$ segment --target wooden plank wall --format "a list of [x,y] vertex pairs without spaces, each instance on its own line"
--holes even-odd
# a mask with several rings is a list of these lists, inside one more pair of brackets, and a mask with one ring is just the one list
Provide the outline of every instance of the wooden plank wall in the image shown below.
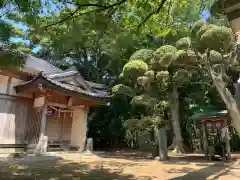
[[62,121],[62,137],[61,139],[65,141],[70,141],[71,136],[72,120],[72,113],[70,112],[65,112],[65,115]]
[[39,113],[35,108],[34,110],[33,106],[32,104],[29,108],[27,122],[25,134],[25,139],[28,143],[29,144],[37,144],[40,135],[41,121],[41,110]]
[[52,141],[56,140],[61,141],[70,141],[71,136],[72,118],[71,112],[65,112],[57,113],[59,112],[54,112],[54,114],[52,115],[47,116],[47,135],[49,140]]
[[0,144],[12,144],[25,143],[25,132],[28,116],[28,110],[30,106],[32,106],[33,105],[26,102],[17,101],[13,98],[0,98]]

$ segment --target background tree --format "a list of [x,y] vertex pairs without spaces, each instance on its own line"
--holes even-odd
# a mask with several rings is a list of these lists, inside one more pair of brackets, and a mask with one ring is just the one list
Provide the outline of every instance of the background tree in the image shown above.
[[239,119],[239,111],[236,103],[229,88],[233,87],[233,83],[237,78],[232,75],[230,80],[229,75],[238,74],[239,70],[239,62],[238,47],[235,45],[236,41],[234,40],[232,31],[228,28],[223,26],[219,26],[211,24],[207,24],[199,21],[193,25],[192,32],[192,49],[194,49],[196,56],[196,61],[191,64],[187,63],[187,66],[191,66],[199,68],[203,71],[208,74],[226,106],[227,109],[233,121],[234,127],[240,136]]
[[26,56],[22,53],[20,52],[29,52],[29,48],[25,47],[23,49],[23,44],[17,44],[10,41],[10,38],[15,38],[22,37],[24,33],[21,29],[11,24],[8,19],[5,18],[13,12],[29,13],[33,13],[37,11],[40,7],[39,3],[35,1],[22,1],[12,0],[14,1],[1,0],[0,3],[0,56],[1,60],[0,63],[0,67],[7,68],[5,67],[10,68],[23,65],[25,61]]
[[[14,1],[10,1],[14,4],[14,9],[10,10],[5,1],[4,8],[10,13],[4,14],[5,17],[17,23],[22,23],[28,27],[27,31],[17,36],[31,41],[27,47],[23,44],[18,44],[17,47],[26,52],[35,47],[40,47],[40,51],[35,55],[50,61],[59,67],[67,69],[74,65],[87,80],[108,84],[114,84],[118,83],[118,76],[122,70],[123,65],[128,61],[130,55],[138,49],[155,49],[164,44],[171,44],[175,47],[175,40],[185,36],[189,36],[189,24],[198,19],[200,13],[211,5],[211,1],[204,2],[200,1],[188,1],[188,3],[184,0],[178,1],[174,0],[160,1],[130,1],[126,0],[120,1],[115,0],[107,1],[80,1],[29,1],[25,4],[27,8],[23,8],[24,10],[18,10],[23,5],[18,6]],[[101,107],[99,113],[107,111],[109,120],[101,124],[108,124],[113,114],[108,111],[110,107],[113,111],[117,106],[114,109],[112,102],[109,107]],[[101,116],[95,114],[91,124],[94,125],[95,118],[97,122]],[[122,127],[122,121],[120,117],[116,122]],[[147,57],[149,52],[145,52]],[[127,112],[122,114],[129,114]]]

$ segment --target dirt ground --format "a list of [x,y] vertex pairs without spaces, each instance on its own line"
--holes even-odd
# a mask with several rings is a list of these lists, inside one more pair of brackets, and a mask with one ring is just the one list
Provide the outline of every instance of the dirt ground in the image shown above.
[[238,161],[232,162],[234,163],[225,164],[221,162],[210,162],[203,159],[192,158],[172,157],[168,162],[160,162],[153,160],[145,154],[129,152],[119,152],[121,151],[112,153],[100,152],[94,154],[64,153],[53,153],[43,157],[29,157],[16,160],[5,160],[0,163],[0,179],[7,180],[12,179],[35,180],[55,180],[66,179],[75,180],[79,179],[84,180],[143,180],[202,180],[206,179],[235,180],[240,179],[240,166]]

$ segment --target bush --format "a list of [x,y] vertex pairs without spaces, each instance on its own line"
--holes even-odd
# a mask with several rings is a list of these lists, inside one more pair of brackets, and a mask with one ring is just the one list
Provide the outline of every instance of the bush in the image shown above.
[[199,39],[200,39],[203,34],[207,31],[213,28],[216,28],[218,26],[211,24],[205,24],[205,25],[201,27],[197,33],[198,40]]
[[154,56],[154,51],[149,49],[141,49],[137,51],[130,57],[130,60],[134,60],[138,59],[143,61],[147,63],[151,62],[150,61]]
[[144,94],[143,95],[135,96],[133,98],[131,102],[132,105],[135,106],[140,106],[148,108],[153,108],[154,106],[157,102],[158,101],[154,98],[148,95]]
[[192,36],[196,36],[197,32],[199,31],[201,27],[205,25],[207,23],[203,20],[198,20],[200,21],[195,21],[197,22],[193,23],[191,30],[191,34]]
[[158,50],[157,48],[154,58],[154,59],[151,60],[151,63],[152,69],[156,70],[160,70],[162,66],[163,67],[168,67],[174,59],[176,55],[177,50],[174,46],[168,45],[163,45],[165,46],[161,46]]
[[150,83],[150,79],[146,76],[140,76],[142,77],[138,77],[137,82],[140,86],[145,87],[146,87],[146,85]]
[[232,32],[229,28],[225,27],[213,27],[207,30],[203,34],[200,39],[201,46],[205,47],[205,49],[210,49],[218,51],[218,52],[227,51],[228,47],[229,47],[232,41],[232,36],[233,38]]
[[184,83],[188,80],[189,74],[187,70],[181,69],[179,70],[175,73],[173,78],[176,82],[176,83],[180,85]]
[[182,38],[176,42],[176,48],[179,49],[186,50],[190,48],[191,46],[191,41],[190,37],[186,37]]
[[159,60],[165,55],[168,53],[170,53],[174,54],[178,51],[177,50],[174,46],[169,45],[165,45],[163,46],[162,46],[158,49],[156,51],[155,57],[158,61]]
[[161,58],[159,62],[160,66],[164,67],[168,67],[172,62],[175,58],[176,57],[175,54],[169,53],[166,54]]
[[159,82],[158,81],[158,86],[161,86],[161,88],[166,88],[168,86],[169,80],[169,72],[167,71],[159,71],[158,73],[157,71],[156,78]]
[[209,57],[211,62],[215,64],[220,63],[221,63],[222,59],[222,56],[219,52],[212,50],[210,52],[210,57]]
[[123,68],[123,74],[125,78],[131,78],[133,80],[137,80],[138,77],[143,76],[146,71],[147,73],[148,67],[148,65],[144,62],[140,60],[134,60],[130,61],[126,64],[125,65]]
[[122,84],[117,84],[119,85],[115,85],[112,89],[112,92],[115,94],[122,94],[131,95],[132,93],[132,89],[129,87]]
[[176,65],[195,65],[196,63],[197,58],[195,52],[189,49],[190,50],[179,50],[177,53],[177,57],[175,61],[173,61],[173,64]]
[[148,71],[143,75],[149,78],[149,80],[154,80],[154,71],[150,70],[151,71]]

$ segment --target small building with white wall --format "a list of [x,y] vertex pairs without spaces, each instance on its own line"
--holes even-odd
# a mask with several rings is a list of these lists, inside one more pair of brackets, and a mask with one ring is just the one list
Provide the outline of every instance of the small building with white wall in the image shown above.
[[85,81],[79,72],[71,70],[67,71],[63,71],[44,60],[28,55],[24,67],[20,69],[0,69],[0,152],[8,153],[13,152],[18,148],[30,149],[39,153],[48,151],[59,150],[69,150],[74,149],[80,151],[84,151],[86,140],[87,122],[88,108],[95,105],[105,103],[109,100],[110,96],[103,85]]

